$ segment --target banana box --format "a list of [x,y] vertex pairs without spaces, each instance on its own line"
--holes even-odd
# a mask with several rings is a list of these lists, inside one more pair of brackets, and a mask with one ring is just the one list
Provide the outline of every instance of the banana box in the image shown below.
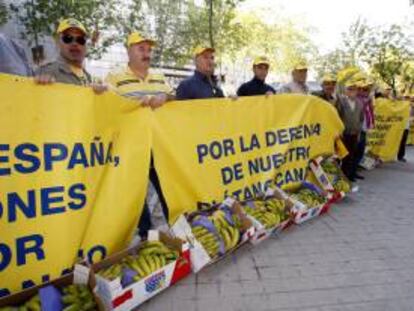
[[[171,237],[164,233],[156,230],[149,230],[148,240],[135,246],[115,254],[89,267],[91,274],[97,285],[97,294],[103,302],[106,310],[127,311],[135,308],[185,277],[191,273],[191,269],[189,248],[189,244],[180,239]],[[143,269],[152,269],[149,271],[144,271],[142,277],[136,274],[131,276],[132,269],[127,268],[127,261],[132,265],[142,259],[143,255],[139,255],[145,243],[153,245],[146,250],[155,251],[157,242],[161,242],[169,251],[179,254],[175,259],[163,266],[149,261],[147,256],[146,263],[136,269],[140,271]],[[114,271],[122,265],[123,269],[121,274],[111,278],[107,277],[110,271]],[[164,248],[160,248],[158,252],[162,253]],[[129,261],[133,259],[137,261]]]
[[375,157],[371,155],[365,153],[359,164],[361,166],[367,170],[372,170],[379,164],[379,160]]
[[268,200],[276,199],[277,200],[284,200],[285,204],[285,206],[284,210],[285,214],[280,215],[282,219],[281,220],[280,224],[275,228],[275,232],[278,233],[286,229],[292,224],[293,224],[294,213],[293,212],[295,208],[295,202],[292,200],[290,198],[282,189],[278,188],[270,188],[266,191],[265,195],[265,199]]
[[255,233],[249,241],[253,244],[257,244],[265,240],[274,233],[279,233],[286,228],[291,222],[291,210],[293,206],[293,202],[287,197],[285,197],[279,192],[269,188],[264,197],[242,202],[243,209],[247,216],[252,222],[255,228]]
[[[351,184],[347,177],[343,173],[335,157],[331,156],[324,157],[323,155],[309,161],[309,166],[315,177],[321,187],[327,194],[327,198],[331,203],[339,201],[345,197],[347,193],[351,192]],[[329,211],[327,210],[323,210],[322,213]]]
[[[75,266],[74,272],[40,285],[32,287],[12,295],[0,299],[0,310],[15,311],[37,311],[60,311],[72,308],[69,310],[80,310],[80,306],[84,307],[84,310],[95,310],[104,311],[104,304],[94,292],[95,284],[92,278],[85,274],[84,268]],[[75,286],[81,288],[78,295],[70,297],[66,296],[65,292],[69,294],[66,290],[70,287],[74,288]]]
[[202,211],[187,213],[180,216],[171,228],[172,234],[180,238],[188,241],[191,245],[190,250],[192,269],[195,273],[199,272],[201,269],[220,260],[230,253],[234,251],[251,239],[255,232],[255,229],[251,220],[246,217],[239,202],[231,198],[227,198],[221,205],[212,207]]
[[320,214],[325,207],[330,204],[328,200],[324,195],[321,189],[315,185],[305,181],[295,186],[286,192],[294,203],[293,212],[294,215],[293,220],[295,224],[301,224],[314,218],[320,215]]

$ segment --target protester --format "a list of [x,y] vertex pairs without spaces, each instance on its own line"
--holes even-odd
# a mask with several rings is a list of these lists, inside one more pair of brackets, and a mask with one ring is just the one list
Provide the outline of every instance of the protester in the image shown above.
[[336,91],[336,85],[337,81],[336,77],[332,74],[327,73],[329,74],[325,74],[322,78],[321,83],[322,90],[320,91],[313,92],[312,95],[319,97],[331,103],[331,104],[336,105],[337,100]]
[[215,49],[208,47],[197,47],[194,52],[195,64],[196,68],[194,74],[190,77],[182,81],[179,85],[176,92],[176,98],[179,100],[199,99],[210,98],[223,98],[224,94],[222,90],[219,86],[217,77],[214,75],[215,65]]
[[343,171],[350,181],[355,182],[357,177],[356,171],[357,167],[357,160],[356,156],[357,154],[358,142],[362,127],[363,119],[364,118],[362,106],[357,103],[357,83],[351,79],[345,82],[345,95],[338,95],[338,105],[340,105],[340,116],[344,124],[345,128],[343,135],[343,141],[349,153],[343,160],[342,167]]
[[271,95],[276,93],[273,87],[265,83],[266,78],[269,72],[270,64],[269,60],[264,56],[258,57],[254,60],[253,65],[253,72],[254,76],[252,80],[241,85],[238,90],[237,93],[238,96],[243,96],[266,95]]
[[308,68],[307,64],[303,61],[298,61],[300,62],[297,62],[292,71],[292,81],[282,86],[280,90],[279,89],[279,93],[290,93],[309,94],[309,89],[306,83],[307,79]]
[[[357,96],[357,103],[362,107],[364,119],[363,120],[360,137],[359,138],[356,159],[358,166],[364,156],[366,145],[366,132],[374,127],[374,123],[375,121],[374,117],[373,96],[372,91],[374,84],[372,80],[368,77],[364,77],[361,81],[357,82],[358,91]],[[362,175],[356,174],[356,177],[360,179],[364,179]]]
[[54,61],[42,66],[36,71],[35,82],[39,84],[48,84],[56,82],[84,86],[91,86],[94,91],[99,94],[106,90],[106,86],[100,83],[93,83],[91,76],[84,67],[84,61],[86,57],[88,49],[87,47],[88,37],[88,33],[83,24],[75,19],[74,18],[62,20],[59,24],[56,33],[56,44],[59,54],[58,58]]
[[[170,100],[174,99],[171,88],[166,81],[164,75],[152,72],[150,68],[152,57],[153,49],[156,45],[156,41],[143,37],[139,32],[133,32],[128,36],[127,41],[128,64],[127,65],[108,74],[106,81],[112,89],[120,95],[132,99],[137,100],[144,106],[148,106],[155,109],[160,107]],[[160,182],[156,171],[153,164],[152,156],[149,175],[150,182],[148,187],[147,196],[139,223],[139,235],[144,239],[147,235],[149,230],[154,226],[153,216],[155,209],[161,209],[166,222],[168,222],[169,215],[166,201],[161,190]]]
[[139,100],[143,106],[149,106],[152,108],[158,108],[170,100],[174,99],[173,92],[171,88],[168,84],[163,74],[153,72],[150,68],[152,57],[153,49],[156,44],[152,39],[144,38],[139,32],[133,32],[128,36],[127,43],[128,63],[127,65],[108,74],[106,81],[112,89],[122,96]]
[[24,50],[16,41],[5,36],[4,34],[0,33],[0,73],[4,73],[22,76],[32,76],[33,72],[29,64],[26,54]]

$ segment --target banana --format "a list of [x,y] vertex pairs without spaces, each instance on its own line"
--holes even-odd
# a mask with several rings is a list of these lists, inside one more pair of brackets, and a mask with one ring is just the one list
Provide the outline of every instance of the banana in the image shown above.
[[63,288],[63,295],[62,300],[64,307],[63,311],[86,310],[84,311],[92,310],[96,310],[96,304],[93,296],[86,285],[71,285]]
[[144,270],[140,265],[138,262],[134,261],[135,262],[131,262],[131,268],[137,272],[140,278],[142,278],[146,276],[146,274]]
[[139,264],[143,271],[145,276],[151,274],[151,268],[146,261],[144,257],[145,256],[138,256],[137,263]]

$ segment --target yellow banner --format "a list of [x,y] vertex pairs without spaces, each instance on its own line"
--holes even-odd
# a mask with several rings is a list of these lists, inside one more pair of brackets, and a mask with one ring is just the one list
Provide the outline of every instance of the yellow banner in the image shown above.
[[138,217],[141,213],[147,187],[151,139],[151,110],[141,109],[134,103],[113,94],[95,95],[90,89],[66,85],[38,86],[31,81],[0,74],[0,122],[1,126],[0,135],[0,296],[58,277],[73,265],[78,256],[96,261],[109,254],[126,246],[136,226]]
[[391,101],[393,100],[379,98],[375,100],[374,106],[375,124],[375,128],[367,132],[367,151],[377,156],[384,161],[392,161],[396,159],[403,133],[407,125],[409,118],[409,102],[403,101]]
[[299,95],[276,95],[267,97],[247,97],[236,100],[226,99],[201,100],[170,104],[155,112],[153,147],[155,166],[160,177],[161,185],[169,206],[171,223],[185,210],[195,209],[199,206],[221,201],[228,195],[243,199],[251,198],[274,182],[281,187],[303,180],[306,174],[306,169],[309,159],[324,153],[334,153],[334,140],[343,132],[343,125],[333,106],[315,97]]
[[[408,132],[407,145],[414,145],[414,117],[411,117],[410,120],[410,131]],[[411,109],[413,109],[412,107]]]

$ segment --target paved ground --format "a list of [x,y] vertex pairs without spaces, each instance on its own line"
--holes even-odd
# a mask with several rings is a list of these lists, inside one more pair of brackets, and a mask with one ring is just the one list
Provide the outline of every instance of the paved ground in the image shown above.
[[409,163],[395,163],[385,165],[381,168],[365,173],[366,180],[358,183],[361,190],[351,198],[333,208],[329,214],[301,226],[293,227],[279,237],[273,237],[259,245],[254,247],[248,246],[238,250],[235,254],[172,287],[142,306],[139,310],[144,311],[263,311],[268,310],[299,311],[397,311],[414,310],[414,148],[408,150]]

